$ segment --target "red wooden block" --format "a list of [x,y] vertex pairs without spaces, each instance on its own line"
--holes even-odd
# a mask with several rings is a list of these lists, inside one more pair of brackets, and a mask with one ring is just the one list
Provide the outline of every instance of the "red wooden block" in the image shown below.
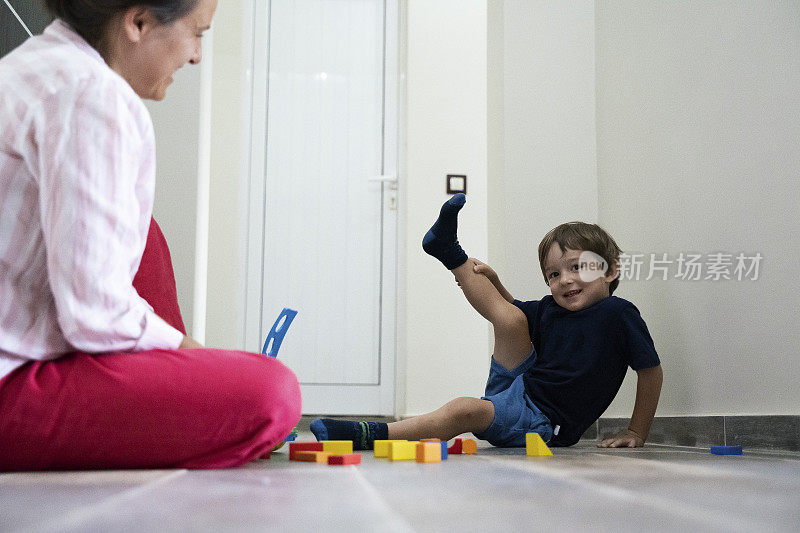
[[270,459],[271,455],[271,451],[269,452],[267,452],[260,456],[259,459]]
[[451,445],[448,449],[448,454],[462,454],[462,439],[457,437],[454,441],[453,445]]
[[289,455],[290,460],[295,460],[295,453],[299,451],[324,451],[322,442],[289,442],[290,457]]
[[352,453],[354,454],[334,455],[330,455],[328,458],[328,465],[355,465],[361,463],[361,453]]

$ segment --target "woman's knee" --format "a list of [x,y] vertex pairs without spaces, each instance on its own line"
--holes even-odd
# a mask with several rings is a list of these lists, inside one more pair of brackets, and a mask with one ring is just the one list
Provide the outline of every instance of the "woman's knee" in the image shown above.
[[275,359],[268,358],[263,362],[265,367],[258,378],[256,390],[250,392],[254,395],[253,405],[268,423],[285,425],[290,430],[296,425],[300,418],[302,405],[300,387],[296,376],[290,369]]

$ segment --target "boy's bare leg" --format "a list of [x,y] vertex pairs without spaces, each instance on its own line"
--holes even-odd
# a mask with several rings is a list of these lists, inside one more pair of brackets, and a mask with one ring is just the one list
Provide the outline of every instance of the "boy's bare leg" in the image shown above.
[[487,429],[491,424],[494,418],[494,407],[491,401],[468,397],[462,397],[451,401],[435,411],[415,417],[388,424],[388,439],[418,440],[422,438],[436,438],[445,441],[463,433],[479,433]]
[[493,325],[494,333],[494,359],[507,369],[511,370],[517,367],[527,359],[532,350],[527,320],[523,312],[518,308],[504,299],[492,283],[485,275],[474,272],[472,263],[468,261],[462,265],[451,270],[473,308]]

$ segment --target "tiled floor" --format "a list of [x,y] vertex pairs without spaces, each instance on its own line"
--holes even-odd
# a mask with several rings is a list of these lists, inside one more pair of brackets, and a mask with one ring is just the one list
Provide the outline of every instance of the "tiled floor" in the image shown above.
[[[0,531],[487,531],[643,531],[797,531],[800,527],[800,454],[748,451],[742,456],[713,456],[707,450],[653,445],[633,450],[599,450],[589,441],[567,449],[555,449],[553,458],[526,458],[523,449],[495,449],[482,442],[476,456],[453,456],[441,464],[390,463],[365,451],[362,465],[341,467],[287,461],[288,450],[277,451],[269,461],[258,461],[238,469],[215,471],[110,471],[67,473],[0,473]],[[310,433],[302,432],[299,440],[313,440]]]

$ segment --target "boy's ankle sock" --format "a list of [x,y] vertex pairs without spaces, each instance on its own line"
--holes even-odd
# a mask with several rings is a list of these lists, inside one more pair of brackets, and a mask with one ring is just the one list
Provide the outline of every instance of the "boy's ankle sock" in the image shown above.
[[326,419],[316,419],[309,425],[312,432],[318,441],[329,440],[348,440],[353,441],[353,450],[369,450],[374,449],[374,440],[384,440],[388,439],[388,424],[379,422],[366,422]]
[[457,238],[457,217],[459,212],[466,200],[464,193],[458,193],[445,202],[441,208],[439,217],[433,226],[424,236],[422,245],[425,252],[441,261],[449,271],[467,262],[468,257],[459,244]]

